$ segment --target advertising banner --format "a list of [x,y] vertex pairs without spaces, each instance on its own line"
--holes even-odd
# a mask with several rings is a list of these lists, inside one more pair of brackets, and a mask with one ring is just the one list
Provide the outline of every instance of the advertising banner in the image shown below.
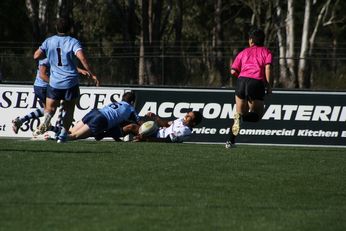
[[[31,112],[42,107],[39,102],[34,93],[32,85],[8,85],[0,84],[0,137],[32,137],[32,133],[39,125],[42,118],[38,119],[34,119],[26,122],[22,125],[17,135],[12,130],[12,120],[18,117],[22,117]],[[74,122],[81,120],[83,116],[93,108],[99,108],[113,101],[119,101],[124,93],[124,89],[116,88],[81,87],[80,92],[80,99],[75,109],[74,118]],[[58,111],[52,119],[52,125],[54,125],[58,116]]]
[[[313,92],[291,91],[275,91],[272,95],[266,96],[265,103],[265,113],[261,121],[256,123],[242,123],[240,135],[237,139],[239,143],[272,144],[315,145],[335,145],[346,146],[346,93],[336,92]],[[149,111],[155,112],[161,117],[172,119],[176,117],[180,117],[190,110],[197,110],[203,113],[204,120],[200,126],[193,129],[193,135],[189,141],[198,142],[225,142],[230,134],[230,129],[235,108],[234,90],[190,90],[186,89],[182,90],[172,89],[145,89],[143,90],[138,90],[138,100],[137,105],[142,116]]]
[[[346,92],[280,91],[274,91],[273,95],[265,97],[265,113],[261,121],[256,123],[242,123],[240,134],[237,140],[238,143],[251,144],[300,145],[346,146]],[[193,130],[193,134],[189,141],[193,142],[214,143],[224,143],[228,138],[235,108],[234,97],[234,89],[184,89],[162,88],[129,88],[81,87],[81,97],[75,111],[75,121],[79,120],[93,108],[99,108],[111,102],[120,100],[123,93],[129,90],[134,90],[137,94],[136,108],[142,117],[148,112],[153,112],[163,118],[171,120],[185,115],[188,111],[197,110],[201,112],[204,118],[201,124]],[[31,137],[33,130],[40,124],[40,120],[36,119],[24,124],[18,134],[14,134],[11,128],[11,121],[18,116],[23,116],[41,106],[34,96],[32,86],[14,85],[3,85],[0,88],[0,137]],[[55,118],[51,121],[54,125]]]

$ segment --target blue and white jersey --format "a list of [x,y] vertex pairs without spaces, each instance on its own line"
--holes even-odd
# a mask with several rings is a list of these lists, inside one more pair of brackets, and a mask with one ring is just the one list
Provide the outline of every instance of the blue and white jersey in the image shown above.
[[47,58],[44,59],[39,61],[39,64],[35,80],[34,85],[34,86],[43,87],[47,87],[48,85],[48,83],[43,80],[40,76],[40,72],[39,70],[40,66],[46,66],[47,68],[47,73],[48,71],[47,75],[49,76],[50,75],[49,71],[50,73],[50,65],[47,59]]
[[79,84],[79,77],[77,69],[76,60],[76,52],[82,49],[80,42],[76,39],[70,36],[63,36],[55,35],[46,39],[39,48],[45,53],[49,63],[50,63],[50,84],[53,88],[62,89],[68,89],[73,87]]
[[132,120],[136,122],[140,121],[139,120],[139,117],[133,106],[128,103],[124,101],[120,101],[122,102],[117,102],[111,103],[107,105],[101,109],[99,109],[100,113],[101,113],[107,118],[108,124],[108,128],[106,129],[110,129],[126,121]]
[[179,118],[175,120],[170,122],[170,126],[168,127],[164,127],[160,128],[158,132],[156,137],[159,138],[166,138],[169,136],[172,142],[182,142],[188,139],[192,133],[191,129],[188,126],[184,125],[184,118]]

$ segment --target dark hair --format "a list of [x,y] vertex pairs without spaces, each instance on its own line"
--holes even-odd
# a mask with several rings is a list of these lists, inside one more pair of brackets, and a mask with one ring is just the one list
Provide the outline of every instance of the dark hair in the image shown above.
[[70,32],[70,24],[68,19],[66,18],[59,18],[57,21],[56,25],[56,29],[58,33],[65,33],[63,34]]
[[200,124],[203,118],[202,112],[201,114],[199,111],[192,111],[192,113],[194,113],[195,118],[194,119],[195,125],[196,125]]
[[131,104],[135,104],[134,103],[136,99],[136,96],[134,92],[132,91],[128,91],[130,92],[125,92],[123,96],[122,95],[122,100],[127,102]]
[[265,38],[265,34],[263,30],[256,28],[252,29],[251,29],[248,34],[249,35],[249,39],[252,39],[254,44],[259,46],[263,46],[264,44]]

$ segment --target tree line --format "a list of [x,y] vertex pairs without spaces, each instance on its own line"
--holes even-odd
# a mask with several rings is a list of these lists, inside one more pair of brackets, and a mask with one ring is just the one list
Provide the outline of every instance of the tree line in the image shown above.
[[346,2],[339,0],[186,0],[59,0],[52,1],[43,0],[6,0],[0,2],[0,69],[3,81],[12,82],[30,81],[37,66],[31,58],[33,50],[47,37],[55,33],[54,24],[58,17],[70,17],[72,24],[72,35],[81,40],[99,77],[104,85],[117,85],[122,84],[221,87],[233,86],[234,81],[229,74],[229,64],[238,52],[247,46],[247,33],[252,26],[262,28],[266,34],[266,44],[274,53],[274,87],[289,88],[303,88],[345,89],[344,65],[346,54],[343,39],[346,34],[344,9],[346,9]]

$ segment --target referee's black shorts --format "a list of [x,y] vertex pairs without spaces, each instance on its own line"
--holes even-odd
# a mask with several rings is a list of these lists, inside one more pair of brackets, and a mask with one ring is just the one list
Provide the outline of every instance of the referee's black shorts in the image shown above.
[[265,85],[263,81],[251,78],[245,77],[239,77],[237,80],[235,93],[240,99],[247,100],[264,100],[265,92]]

